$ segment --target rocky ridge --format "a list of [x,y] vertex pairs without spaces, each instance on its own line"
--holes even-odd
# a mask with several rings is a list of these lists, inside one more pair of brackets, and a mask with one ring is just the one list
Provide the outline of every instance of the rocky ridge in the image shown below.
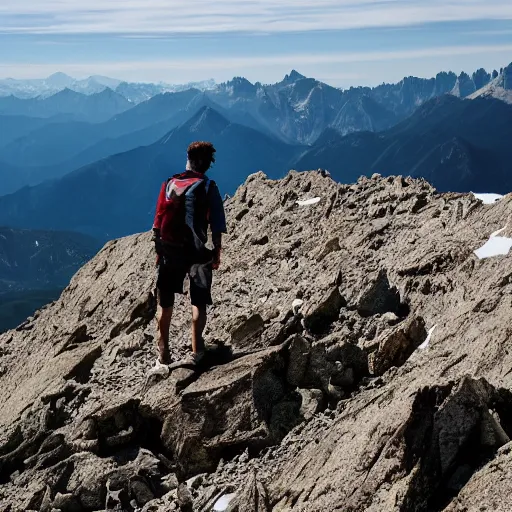
[[[354,185],[337,184],[322,172],[290,173],[283,180],[271,181],[261,173],[252,176],[226,203],[230,230],[214,292],[215,305],[211,310],[206,341],[218,347],[200,372],[180,367],[166,379],[146,379],[154,360],[154,257],[148,232],[111,242],[77,273],[60,299],[0,338],[0,511],[196,510],[265,511],[429,511],[510,510],[512,369],[508,340],[510,336],[512,258],[506,255],[479,261],[473,252],[501,228],[500,236],[510,235],[511,196],[487,206],[470,194],[439,194],[425,181],[399,177],[362,178]],[[188,351],[189,308],[186,296],[178,301],[172,330],[173,354],[176,360]],[[318,198],[303,205],[296,201]]]

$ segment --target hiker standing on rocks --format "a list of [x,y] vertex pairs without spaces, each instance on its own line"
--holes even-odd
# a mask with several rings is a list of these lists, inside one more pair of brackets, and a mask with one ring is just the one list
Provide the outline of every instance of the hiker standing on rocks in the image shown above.
[[[167,364],[171,362],[169,346],[169,333],[175,297],[175,293],[183,293],[183,280],[188,273],[190,284],[190,296],[192,307],[192,349],[191,362],[196,363],[203,359],[205,348],[203,334],[207,318],[207,306],[212,304],[211,290],[212,280],[212,270],[219,269],[222,243],[222,234],[226,232],[226,222],[222,199],[216,184],[205,175],[211,164],[215,162],[214,154],[216,150],[210,142],[197,141],[191,144],[187,150],[188,161],[185,172],[173,176],[163,183],[158,199],[153,229],[158,271],[157,285],[158,295],[158,336],[159,364]],[[212,235],[213,250],[206,248],[209,225]]]

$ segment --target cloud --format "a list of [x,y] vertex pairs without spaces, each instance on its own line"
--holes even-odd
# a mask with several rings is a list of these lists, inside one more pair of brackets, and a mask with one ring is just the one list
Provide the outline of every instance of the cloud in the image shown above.
[[21,78],[32,78],[46,76],[59,70],[74,76],[83,77],[95,74],[104,74],[113,75],[126,80],[134,80],[141,76],[151,77],[151,79],[164,79],[162,72],[173,76],[181,74],[200,73],[190,79],[203,79],[208,75],[231,77],[250,70],[267,70],[275,69],[278,73],[295,68],[302,69],[308,67],[328,66],[330,70],[332,81],[362,78],[357,72],[348,70],[338,71],[330,66],[354,64],[362,64],[370,62],[379,63],[398,61],[406,61],[447,57],[458,57],[482,55],[495,55],[512,52],[512,43],[498,45],[450,46],[394,51],[319,53],[281,54],[234,57],[230,56],[211,58],[194,57],[159,60],[138,60],[65,64],[61,63],[49,64],[28,63],[18,64],[0,62],[0,77],[9,75]]
[[234,32],[265,33],[325,30],[338,30],[369,27],[393,27],[417,25],[431,22],[512,19],[512,2],[508,0],[402,0],[219,0],[205,0],[95,0],[1,0],[0,5],[0,32],[10,33],[65,34],[121,34],[128,35],[217,33]]

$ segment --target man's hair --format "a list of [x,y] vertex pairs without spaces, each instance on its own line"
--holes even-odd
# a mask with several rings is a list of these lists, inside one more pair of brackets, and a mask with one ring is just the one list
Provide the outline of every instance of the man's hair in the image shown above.
[[194,169],[199,172],[206,172],[215,160],[214,154],[216,150],[211,142],[197,141],[190,144],[187,150],[187,156],[189,161]]

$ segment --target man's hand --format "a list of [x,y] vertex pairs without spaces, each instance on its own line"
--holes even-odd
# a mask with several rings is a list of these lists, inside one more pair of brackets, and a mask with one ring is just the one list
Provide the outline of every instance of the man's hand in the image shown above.
[[217,270],[219,269],[221,261],[222,233],[212,233],[212,240],[214,248],[213,250],[213,254],[212,269]]
[[154,242],[156,255],[157,254],[159,257],[162,253],[162,242],[160,236],[160,230],[158,229],[153,229],[153,234],[152,241]]
[[214,270],[218,270],[220,266],[221,262],[221,248],[219,247],[214,249],[213,253],[212,268]]

